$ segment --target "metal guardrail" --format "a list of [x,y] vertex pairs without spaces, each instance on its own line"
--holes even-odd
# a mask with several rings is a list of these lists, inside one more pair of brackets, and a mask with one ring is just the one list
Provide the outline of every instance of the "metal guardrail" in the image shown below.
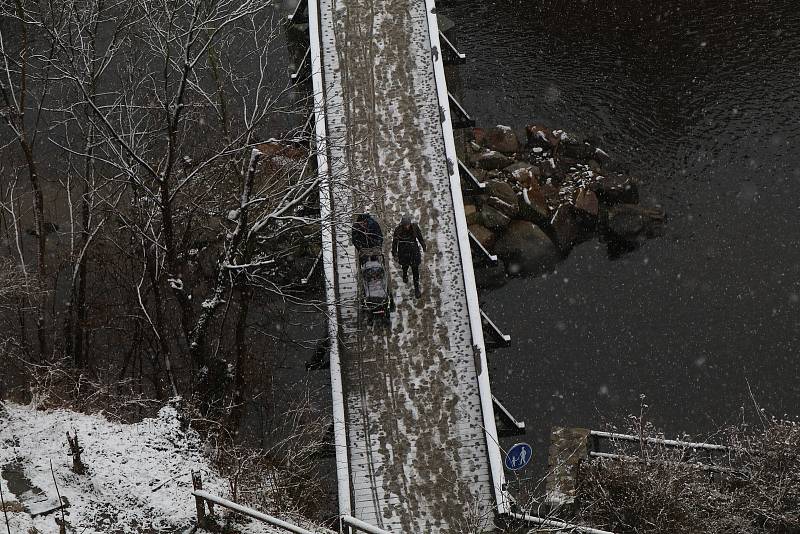
[[459,52],[450,40],[445,35],[442,31],[439,31],[439,36],[440,42],[443,46],[442,53],[445,54],[445,49],[448,53],[444,58],[445,62],[449,64],[463,64],[466,62],[466,58],[465,54]]
[[688,442],[684,441],[645,437],[641,438],[639,436],[592,430],[589,435],[595,440],[602,438],[611,440],[628,441],[637,442],[642,441],[653,444],[658,444],[670,447],[693,449],[697,449],[724,452],[729,448],[721,445],[698,442]]
[[511,336],[501,331],[499,327],[495,324],[483,310],[481,310],[481,316],[484,324],[488,329],[491,334],[496,340],[498,344],[505,347],[509,346],[511,341]]
[[498,257],[487,250],[480,242],[477,238],[472,232],[468,230],[468,234],[469,240],[471,244],[479,253],[480,257],[482,257],[485,261],[494,266],[498,265]]
[[389,532],[369,524],[363,521],[351,516],[341,516],[340,519],[341,522],[359,531],[366,532],[370,534],[391,534]]
[[507,428],[505,431],[498,428],[498,435],[501,437],[517,436],[526,434],[526,427],[524,421],[518,421],[505,406],[493,394],[492,397],[496,415],[499,419]]
[[299,82],[302,78],[304,71],[308,68],[308,64],[310,55],[310,48],[311,47],[307,48],[300,62],[297,66],[295,71],[290,75],[290,78],[293,83]]
[[[198,521],[202,521],[205,516],[203,502],[212,503],[246,516],[296,534],[318,534],[322,532],[331,533],[328,529],[313,531],[263,513],[256,510],[210,493],[201,489],[193,489],[192,494],[198,502]],[[369,534],[392,534],[388,532],[349,515],[344,515],[340,517],[341,523],[361,532],[365,532]]]
[[452,113],[458,117],[451,122],[453,128],[470,128],[475,126],[475,122],[460,103],[456,99],[452,94],[448,93],[449,108],[455,113]]
[[301,285],[308,285],[321,261],[322,257],[322,252],[320,251],[308,272],[305,277],[301,278]]
[[572,524],[556,520],[534,516],[522,513],[509,512],[507,515],[513,518],[544,527],[562,530],[568,530],[572,532],[578,532],[584,534],[615,534],[615,533],[584,526]]
[[635,456],[625,455],[613,453],[607,453],[590,451],[589,456],[595,458],[618,460],[673,466],[685,466],[705,471],[723,473],[727,473],[739,476],[742,472],[729,468],[699,462],[677,461],[662,460],[650,458],[643,458]]
[[296,534],[320,534],[317,532],[311,531],[258,511],[212,494],[202,490],[197,489],[192,491],[192,495],[197,499],[218,505],[234,511],[241,514],[261,521]]
[[337,482],[337,490],[339,513],[343,516],[349,516],[352,512],[350,470],[347,447],[345,405],[338,339],[339,330],[336,300],[334,264],[334,225],[332,209],[332,196],[328,155],[325,91],[322,72],[320,24],[318,0],[309,0],[308,5],[310,63],[314,103],[315,139],[317,151],[317,172],[322,178],[319,188],[320,194],[320,217],[322,221],[323,264],[324,270],[328,321],[328,335],[331,341],[330,350],[330,367]]
[[308,7],[308,0],[299,0],[294,10],[291,14],[287,16],[287,20],[291,23],[297,24],[304,23],[308,22],[308,18],[305,13]]
[[466,182],[471,191],[482,192],[486,188],[486,184],[477,179],[474,175],[464,163],[459,159],[458,164],[459,172]]
[[[450,96],[448,92],[445,77],[443,59],[439,53],[438,57],[432,56],[437,95],[442,116],[442,130],[448,169],[450,174],[451,197],[456,215],[456,227],[464,281],[473,344],[477,347],[480,365],[478,372],[478,386],[494,495],[498,513],[504,513],[510,509],[510,503],[504,491],[505,480],[495,420],[481,318],[473,268],[469,234],[464,213],[458,162],[453,133],[453,122],[450,111]],[[432,47],[441,50],[435,0],[424,0],[428,23],[429,41]]]

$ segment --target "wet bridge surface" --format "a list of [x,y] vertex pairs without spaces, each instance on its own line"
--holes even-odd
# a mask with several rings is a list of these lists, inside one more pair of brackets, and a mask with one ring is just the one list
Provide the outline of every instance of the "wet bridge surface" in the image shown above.
[[[344,421],[336,421],[340,447],[346,442],[347,455],[338,450],[340,486],[350,493],[339,501],[343,512],[390,532],[457,532],[490,529],[499,498],[502,479],[480,321],[456,165],[433,0],[310,0],[309,13],[321,167],[329,179],[321,198],[331,222],[326,238],[328,299],[336,302],[335,328],[339,341],[333,349],[332,381],[339,382]],[[388,260],[390,287],[397,304],[389,325],[369,324],[359,312],[357,258],[349,237],[354,213],[370,211],[380,222],[387,239],[383,246],[388,259],[392,232],[404,213],[418,221],[428,246],[421,267],[422,298],[414,299],[413,284],[402,283],[398,266]]]

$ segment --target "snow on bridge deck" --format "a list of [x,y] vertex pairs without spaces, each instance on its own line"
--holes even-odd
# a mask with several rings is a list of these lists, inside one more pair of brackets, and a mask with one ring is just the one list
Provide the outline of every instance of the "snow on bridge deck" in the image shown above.
[[[488,530],[499,497],[502,478],[468,243],[456,169],[448,161],[455,161],[440,54],[432,0],[311,0],[309,8],[315,90],[319,103],[324,99],[324,126],[325,148],[321,156],[330,173],[330,192],[323,193],[323,204],[331,194],[332,250],[337,305],[340,342],[337,356],[342,366],[332,365],[333,380],[342,380],[349,469],[349,509],[340,511],[392,532],[457,532],[481,521]],[[398,268],[392,264],[390,276],[397,307],[389,327],[358,322],[356,260],[349,236],[354,212],[368,211],[377,216],[387,238],[384,247],[388,256],[392,230],[404,213],[419,221],[428,246],[421,268],[422,299],[413,299],[413,285],[401,282]]]

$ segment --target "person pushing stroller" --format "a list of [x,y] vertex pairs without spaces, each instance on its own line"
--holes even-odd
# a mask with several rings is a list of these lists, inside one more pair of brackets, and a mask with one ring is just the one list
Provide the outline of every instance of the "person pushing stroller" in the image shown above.
[[421,261],[421,255],[420,246],[424,252],[426,246],[421,231],[417,223],[412,223],[411,216],[405,215],[401,218],[400,224],[394,229],[392,243],[392,256],[399,262],[402,269],[402,276],[403,282],[407,283],[408,279],[407,270],[411,267],[415,291],[415,297],[419,298],[421,295],[419,280],[419,265]]
[[356,220],[353,224],[351,238],[353,244],[357,250],[373,248],[380,248],[383,243],[383,233],[379,223],[368,213],[361,213],[356,216]]

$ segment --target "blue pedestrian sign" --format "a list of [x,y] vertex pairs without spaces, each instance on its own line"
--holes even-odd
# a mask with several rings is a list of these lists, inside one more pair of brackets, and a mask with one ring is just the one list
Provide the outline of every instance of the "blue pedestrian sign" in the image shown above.
[[508,451],[505,458],[505,467],[510,470],[514,471],[522,469],[530,462],[532,455],[532,449],[530,445],[526,443],[517,443],[511,447]]

